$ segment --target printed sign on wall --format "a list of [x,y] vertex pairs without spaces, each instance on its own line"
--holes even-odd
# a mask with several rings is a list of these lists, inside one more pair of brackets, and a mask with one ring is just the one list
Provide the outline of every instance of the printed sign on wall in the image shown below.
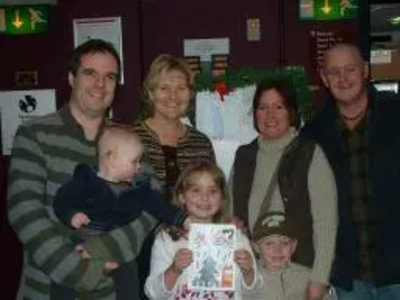
[[52,90],[37,90],[15,91],[4,91],[0,92],[0,110],[2,142],[2,147],[3,155],[10,155],[14,136],[18,126],[26,122],[43,115],[57,111],[56,110],[56,103],[55,90],[51,89]]

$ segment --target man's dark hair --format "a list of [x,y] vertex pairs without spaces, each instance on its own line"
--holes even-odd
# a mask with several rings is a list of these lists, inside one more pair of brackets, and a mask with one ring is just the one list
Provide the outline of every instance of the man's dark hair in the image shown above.
[[77,71],[81,65],[81,57],[87,54],[104,53],[108,53],[112,55],[116,59],[118,66],[118,79],[121,72],[121,64],[119,55],[114,46],[109,42],[99,39],[92,39],[83,43],[74,49],[70,61],[69,60],[68,72],[75,76]]

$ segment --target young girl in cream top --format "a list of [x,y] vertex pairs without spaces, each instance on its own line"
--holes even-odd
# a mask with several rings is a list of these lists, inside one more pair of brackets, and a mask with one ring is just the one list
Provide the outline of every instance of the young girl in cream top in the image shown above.
[[[246,236],[237,230],[236,244],[234,256],[236,275],[235,292],[190,290],[187,283],[187,268],[193,261],[192,251],[188,249],[187,234],[177,231],[172,228],[164,228],[158,233],[153,246],[151,259],[150,274],[146,281],[145,290],[148,297],[155,300],[170,299],[231,299],[238,300],[243,299],[243,291],[252,289],[260,278],[250,244]],[[223,173],[215,164],[208,162],[199,162],[188,166],[182,173],[178,180],[174,193],[174,201],[186,209],[193,223],[222,223],[224,218],[223,209],[228,193],[225,179]]]

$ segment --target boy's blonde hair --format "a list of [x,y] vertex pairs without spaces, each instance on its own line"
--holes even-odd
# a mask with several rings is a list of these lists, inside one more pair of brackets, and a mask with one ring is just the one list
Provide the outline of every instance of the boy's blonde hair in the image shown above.
[[98,155],[100,161],[105,159],[110,156],[110,154],[118,152],[119,146],[128,144],[142,146],[140,138],[134,131],[131,127],[126,126],[117,124],[107,124],[103,129],[98,141]]

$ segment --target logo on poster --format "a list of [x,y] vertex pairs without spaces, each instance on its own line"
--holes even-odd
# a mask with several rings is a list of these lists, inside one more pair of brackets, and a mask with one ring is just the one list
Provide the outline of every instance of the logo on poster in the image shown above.
[[20,99],[19,101],[19,105],[20,111],[24,112],[25,113],[30,113],[35,111],[37,105],[37,101],[36,100],[33,96],[29,95],[25,95],[24,99]]

